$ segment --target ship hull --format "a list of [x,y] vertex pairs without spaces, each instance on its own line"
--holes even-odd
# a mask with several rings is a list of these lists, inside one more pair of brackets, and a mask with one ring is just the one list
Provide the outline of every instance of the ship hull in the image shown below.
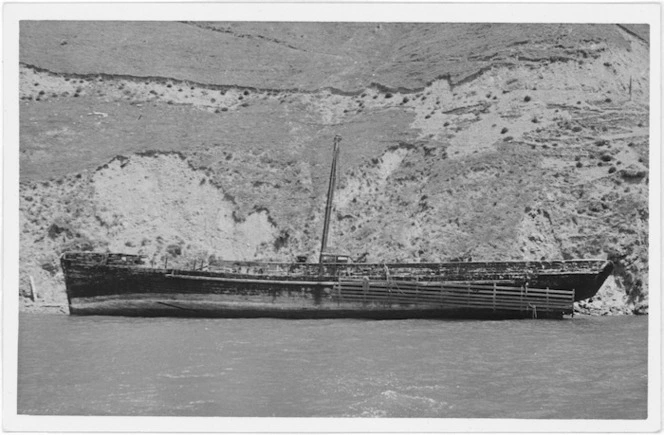
[[[150,268],[127,264],[100,264],[62,256],[70,313],[74,315],[113,315],[134,316],[327,318],[349,317],[379,319],[422,318],[518,318],[522,317],[557,318],[573,312],[573,301],[594,296],[613,266],[607,263],[592,270],[572,268],[534,273],[533,263],[463,263],[437,268],[434,273],[418,265],[408,277],[402,272],[412,265],[400,265],[391,269],[402,273],[392,276],[387,272],[381,278],[375,272],[386,265],[366,265],[358,266],[336,265],[320,274],[291,275],[250,274]],[[352,271],[367,273],[363,277]]]
[[433,306],[428,307],[417,304],[340,303],[332,305],[290,304],[276,302],[233,302],[208,296],[200,297],[183,294],[129,294],[122,297],[101,297],[77,299],[70,307],[70,315],[93,315],[141,317],[262,318],[303,319],[321,319],[350,318],[382,320],[419,318],[424,319],[481,319],[560,318],[566,314],[571,314],[571,309],[533,311],[529,308],[521,311],[480,308]]

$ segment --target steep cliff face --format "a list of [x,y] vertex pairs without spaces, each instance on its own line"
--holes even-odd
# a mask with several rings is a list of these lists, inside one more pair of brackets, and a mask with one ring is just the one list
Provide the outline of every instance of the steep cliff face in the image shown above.
[[[641,312],[647,309],[648,187],[648,44],[640,28],[609,25],[474,25],[179,23],[27,23],[21,25],[21,294],[28,296],[31,276],[42,304],[62,305],[64,288],[56,256],[66,248],[95,249],[145,254],[155,262],[186,264],[218,258],[290,260],[298,254],[317,255],[332,142],[335,133],[344,137],[330,241],[336,250],[378,261],[411,261],[591,258],[611,258],[618,271],[595,299],[578,306],[583,312]],[[199,62],[186,62],[193,46]],[[110,37],[122,33],[124,43]],[[24,298],[25,310],[34,304]],[[159,41],[147,44],[157,33]]]

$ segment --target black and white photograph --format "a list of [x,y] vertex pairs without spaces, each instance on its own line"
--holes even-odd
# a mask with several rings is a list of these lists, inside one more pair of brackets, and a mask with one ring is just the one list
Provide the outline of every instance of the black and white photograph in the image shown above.
[[[661,429],[661,388],[660,343],[660,275],[661,5],[565,5],[569,13],[518,15],[520,6],[492,4],[481,18],[441,13],[445,5],[359,5],[356,14],[341,12],[342,5],[248,5],[247,19],[229,5],[180,6],[181,15],[62,15],[47,19],[37,13],[17,13],[4,42],[13,36],[17,58],[5,56],[5,110],[15,108],[15,137],[5,139],[5,191],[13,191],[3,210],[16,216],[3,224],[6,279],[3,284],[6,346],[4,369],[15,373],[2,392],[15,422],[66,417],[176,417],[183,426],[201,416],[253,421],[276,416],[281,424],[306,418],[331,418],[329,425],[306,430],[341,430],[333,422],[359,423],[363,429],[409,430],[407,422],[422,418],[441,431],[452,418],[477,423],[482,431],[496,418],[537,425],[593,420],[605,431],[622,428]],[[284,12],[301,8],[302,18]],[[608,16],[591,14],[605,6]]]

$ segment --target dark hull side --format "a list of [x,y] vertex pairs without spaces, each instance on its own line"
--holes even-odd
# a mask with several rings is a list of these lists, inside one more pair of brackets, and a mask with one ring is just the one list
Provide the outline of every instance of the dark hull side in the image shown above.
[[459,265],[444,276],[419,274],[415,279],[405,276],[361,278],[340,276],[338,269],[326,274],[298,276],[279,276],[148,268],[128,265],[91,264],[62,257],[70,313],[76,315],[113,315],[136,316],[327,318],[348,317],[382,319],[419,318],[518,318],[522,317],[559,318],[572,312],[574,300],[584,299],[595,294],[612,270],[610,262],[593,272],[574,269],[547,273],[517,273],[518,264],[510,263],[511,269],[486,267],[488,263],[483,263],[484,276],[473,271],[472,266]]

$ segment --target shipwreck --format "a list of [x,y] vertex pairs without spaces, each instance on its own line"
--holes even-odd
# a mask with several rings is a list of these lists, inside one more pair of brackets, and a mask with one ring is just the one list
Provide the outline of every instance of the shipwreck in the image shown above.
[[408,263],[353,263],[348,256],[326,252],[335,186],[340,137],[336,136],[334,143],[319,261],[315,263],[300,261],[289,263],[229,260],[217,263],[213,270],[154,267],[142,256],[120,253],[66,252],[61,255],[70,315],[111,315],[134,316],[326,318],[350,317],[378,319],[419,318],[561,318],[574,312],[574,302],[590,298],[596,294],[613,269],[611,261],[598,260]]

